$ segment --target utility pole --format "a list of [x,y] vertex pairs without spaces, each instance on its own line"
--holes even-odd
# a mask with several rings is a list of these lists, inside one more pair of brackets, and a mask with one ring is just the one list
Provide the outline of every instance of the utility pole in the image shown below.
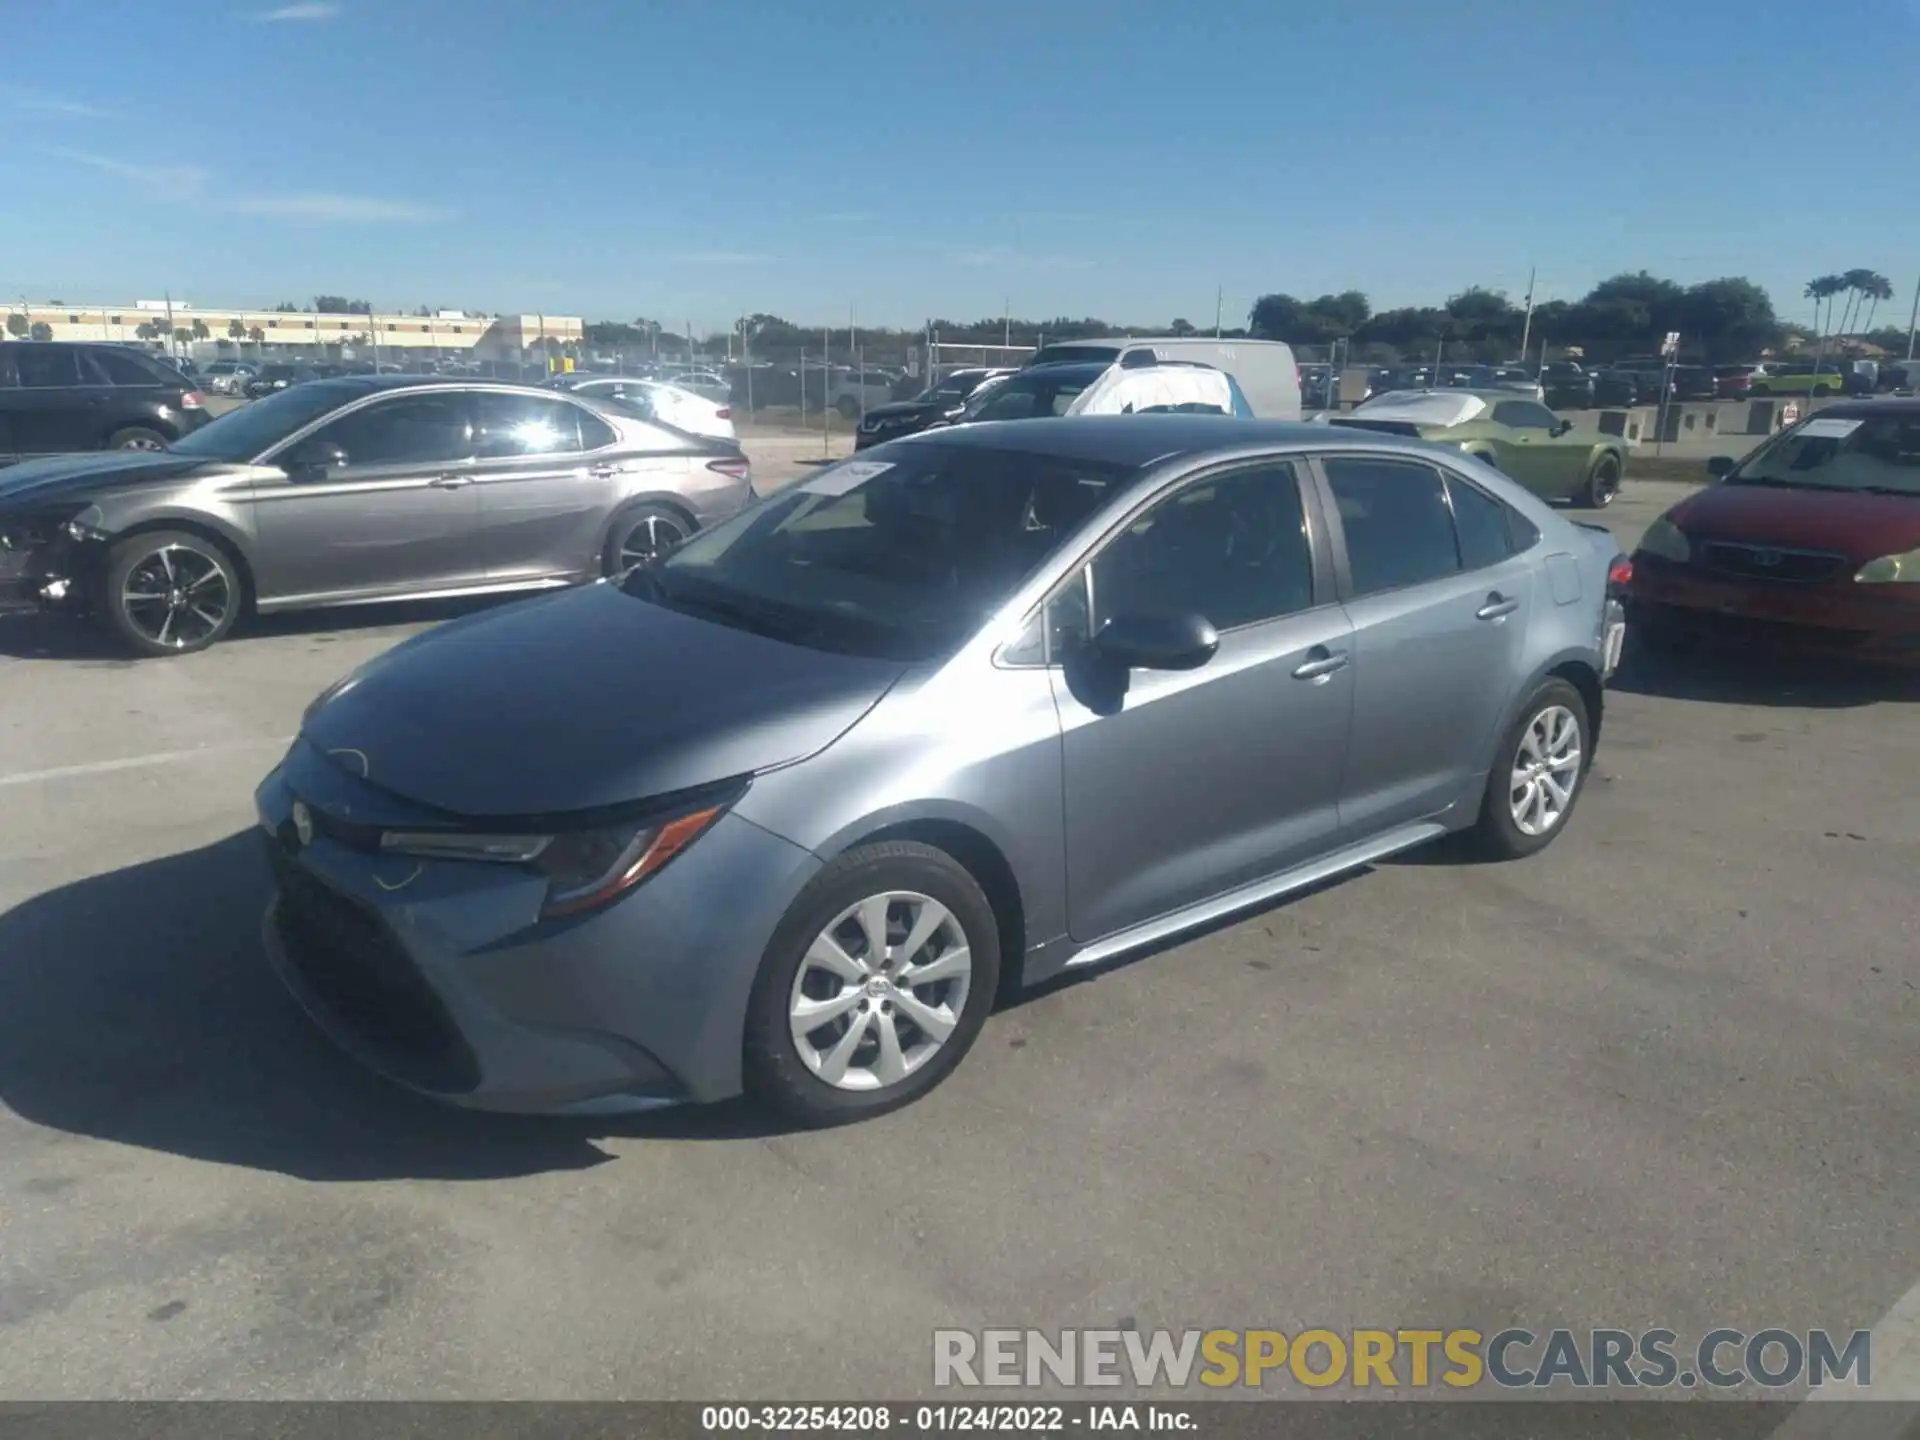
[[1223,305],[1224,298],[1223,287],[1218,287],[1216,294],[1216,316],[1215,335],[1216,341],[1222,337]]
[[1910,314],[1909,337],[1909,345],[1906,358],[1909,362],[1915,358],[1915,346],[1916,324],[1920,322],[1920,281],[1916,285],[1914,306]]
[[1525,301],[1525,314],[1520,355],[1521,363],[1523,367],[1527,357],[1530,342],[1531,318],[1534,305],[1534,296],[1536,269],[1531,267]]

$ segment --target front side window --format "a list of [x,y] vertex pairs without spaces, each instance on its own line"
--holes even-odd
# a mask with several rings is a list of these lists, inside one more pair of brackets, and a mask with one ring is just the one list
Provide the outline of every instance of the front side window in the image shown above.
[[28,388],[72,387],[82,382],[74,352],[66,348],[31,344],[21,346],[15,351],[19,385]]
[[475,453],[481,460],[576,453],[580,452],[579,409],[566,401],[545,396],[479,392],[474,395]]
[[1098,376],[1099,371],[1089,374],[1015,376],[981,395],[968,409],[967,418],[973,421],[1016,420],[1064,415],[1073,402]]
[[457,392],[387,398],[341,418],[321,431],[317,439],[337,445],[345,452],[347,468],[448,463],[469,459],[473,456],[472,434],[466,396]]
[[1552,411],[1543,406],[1530,402],[1501,402],[1494,407],[1492,417],[1495,423],[1518,429],[1552,429],[1558,422]]
[[1314,602],[1312,558],[1297,481],[1292,465],[1277,462],[1192,484],[1155,506],[1110,542],[1092,564],[1092,597],[1095,625],[1118,614],[1199,614],[1221,632],[1309,609]]
[[1459,572],[1461,563],[1446,488],[1439,471],[1428,465],[1369,457],[1330,457],[1323,463],[1329,486],[1335,498],[1345,536],[1352,587],[1357,597],[1423,583]]
[[970,639],[1035,571],[1138,473],[1129,466],[982,447],[917,443],[840,463],[697,536],[656,569],[635,571],[626,584],[629,594],[710,619],[816,648],[911,661],[937,659]]
[[327,412],[345,404],[362,393],[353,386],[316,382],[278,391],[225,414],[172,444],[172,451],[205,459],[244,463],[253,460]]

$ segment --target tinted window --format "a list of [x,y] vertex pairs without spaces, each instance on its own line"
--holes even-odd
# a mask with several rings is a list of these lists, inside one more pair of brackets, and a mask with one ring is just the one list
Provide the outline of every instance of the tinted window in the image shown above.
[[1003,450],[916,443],[836,465],[693,538],[656,572],[638,572],[627,588],[644,598],[816,647],[910,660],[935,658],[971,637],[1023,580],[1137,473],[1129,467]]
[[481,459],[576,453],[581,449],[577,407],[563,400],[540,396],[527,396],[480,392],[472,396],[475,408],[475,453]]
[[104,349],[86,352],[86,359],[91,362],[97,374],[103,377],[99,382],[120,386],[166,386],[179,387],[181,377],[168,375],[158,366],[128,352]]
[[1498,564],[1511,554],[1512,539],[1508,517],[1508,507],[1465,481],[1450,476],[1448,483],[1463,568],[1470,570]]
[[1092,564],[1096,621],[1124,613],[1198,613],[1221,631],[1307,609],[1313,604],[1312,564],[1299,493],[1292,466],[1277,463],[1190,486],[1154,507],[1108,545]]
[[1497,404],[1493,409],[1492,418],[1496,423],[1516,428],[1550,429],[1557,424],[1557,418],[1552,411],[1537,403],[1508,401]]
[[1534,524],[1516,510],[1507,509],[1506,518],[1511,552],[1515,554],[1524,553],[1538,543],[1541,537],[1540,532]]
[[582,450],[592,451],[613,444],[618,438],[615,431],[597,416],[585,411],[578,411],[577,416]]
[[1072,403],[1102,372],[1076,370],[1065,374],[1015,376],[986,392],[969,405],[968,418],[977,421],[1013,420],[1064,415]]
[[325,427],[318,438],[340,446],[346,453],[348,467],[444,463],[468,458],[473,454],[466,396],[455,393],[408,396],[378,401]]
[[1354,594],[1365,595],[1430,581],[1459,571],[1460,560],[1445,488],[1439,472],[1426,465],[1358,457],[1330,457],[1325,463],[1326,476],[1337,503],[1346,541]]
[[276,392],[217,418],[170,446],[175,452],[211,459],[250,461],[328,411],[350,402],[362,393],[355,387],[319,382]]
[[31,344],[19,347],[15,352],[19,384],[24,387],[39,388],[73,386],[81,382],[74,352],[66,348]]

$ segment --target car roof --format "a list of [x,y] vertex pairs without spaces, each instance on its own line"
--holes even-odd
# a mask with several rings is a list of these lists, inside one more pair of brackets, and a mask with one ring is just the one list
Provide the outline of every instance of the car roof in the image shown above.
[[1226,453],[1251,448],[1292,448],[1363,445],[1431,451],[1423,441],[1365,431],[1337,430],[1320,423],[1248,419],[1216,415],[1152,414],[1062,417],[978,423],[930,431],[891,443],[907,446],[928,444],[1002,450],[1143,468],[1173,457],[1215,451]]
[[1885,396],[1844,401],[1822,407],[1813,413],[1817,417],[1859,418],[1877,416],[1894,415],[1906,418],[1920,418],[1920,396]]

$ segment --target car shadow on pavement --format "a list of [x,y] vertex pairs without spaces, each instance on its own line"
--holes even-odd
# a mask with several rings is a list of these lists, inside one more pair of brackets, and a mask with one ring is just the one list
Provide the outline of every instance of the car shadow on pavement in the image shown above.
[[359,1068],[324,1040],[272,976],[260,948],[259,925],[270,885],[256,836],[246,831],[203,848],[101,874],[33,897],[0,915],[0,1103],[28,1121],[67,1133],[315,1181],[358,1181],[393,1178],[486,1179],[591,1167],[613,1158],[595,1142],[602,1139],[729,1140],[780,1134],[786,1127],[745,1102],[591,1119],[486,1115],[425,1101]]
[[1905,671],[1873,668],[1844,662],[1753,652],[1678,651],[1670,653],[1633,650],[1630,634],[1628,651],[1608,688],[1622,693],[1696,702],[1816,709],[1857,708],[1876,704],[1920,701],[1920,669]]

